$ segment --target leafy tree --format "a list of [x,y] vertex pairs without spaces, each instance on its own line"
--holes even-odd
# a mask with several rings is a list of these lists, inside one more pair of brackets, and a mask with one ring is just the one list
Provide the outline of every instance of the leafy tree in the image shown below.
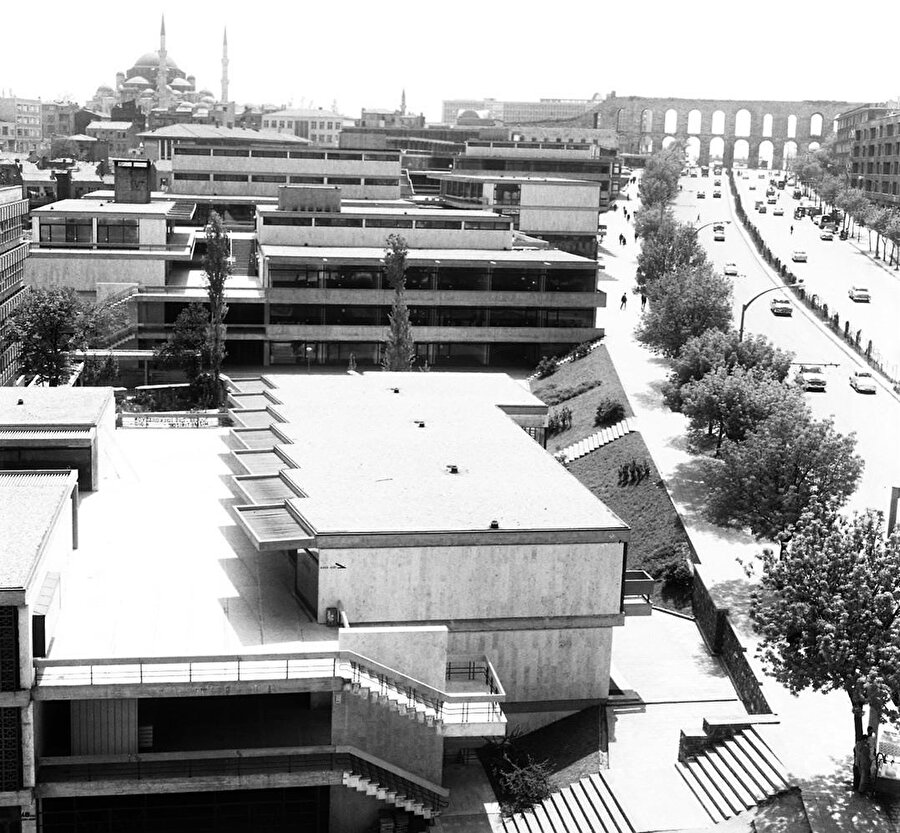
[[68,138],[56,138],[51,141],[50,154],[50,159],[72,158],[70,159],[78,160],[82,157],[77,143]]
[[636,278],[640,287],[647,287],[663,276],[680,268],[696,269],[707,264],[707,253],[699,242],[696,229],[688,225],[680,223],[666,223],[658,227],[655,234],[645,237],[638,257]]
[[704,433],[716,437],[716,455],[718,456],[724,440],[743,441],[751,430],[781,408],[791,407],[802,413],[806,406],[797,386],[789,386],[757,370],[748,370],[742,367],[730,368],[721,366],[682,387],[683,412],[688,416],[696,442]]
[[845,229],[847,228],[848,218],[852,218],[855,224],[859,223],[867,214],[870,203],[863,190],[855,189],[848,189],[841,208],[845,211]]
[[684,143],[676,142],[667,147],[651,155],[646,161],[639,186],[639,196],[643,206],[648,209],[655,209],[662,217],[666,209],[676,198],[678,191],[678,182],[685,159]]
[[818,192],[824,203],[834,207],[838,196],[841,192],[842,188],[842,183],[840,179],[827,173],[819,184]]
[[675,223],[674,215],[671,209],[666,209],[662,214],[657,210],[652,210],[644,208],[638,208],[634,213],[634,228],[639,237],[646,239],[656,234],[660,228],[666,225]]
[[742,443],[725,443],[719,461],[710,463],[708,513],[711,520],[724,525],[749,528],[755,536],[772,540],[780,539],[796,524],[816,493],[823,498],[843,504],[856,487],[863,469],[863,461],[855,452],[855,435],[843,435],[835,431],[832,420],[813,421],[808,412],[798,412],[792,400],[786,400],[785,406],[757,426]]
[[784,381],[789,372],[793,354],[777,348],[762,335],[752,335],[740,340],[737,332],[709,329],[687,342],[674,360],[672,372],[663,390],[665,402],[673,410],[680,412],[682,403],[681,393],[684,386],[693,381],[702,379],[707,373],[719,367],[732,368],[737,367],[764,372],[779,381]]
[[157,350],[156,358],[163,366],[179,368],[184,371],[186,380],[191,383],[200,375],[204,367],[208,367],[210,362],[210,323],[208,310],[199,303],[192,303],[181,311],[176,319],[171,337],[164,346]]
[[99,177],[103,177],[108,175],[111,173],[110,166],[105,158],[100,160],[95,169],[95,174]]
[[[797,520],[790,546],[780,557],[768,550],[762,557],[761,587],[752,595],[750,615],[761,638],[758,653],[772,675],[795,694],[807,689],[821,692],[844,691],[850,701],[856,745],[863,741],[863,707],[870,705],[870,725],[876,725],[882,714],[896,721],[900,684],[900,533],[885,537],[881,513],[871,511],[848,518],[839,514],[837,503],[814,494]],[[861,772],[860,791],[867,789],[868,772]]]
[[712,328],[726,330],[730,328],[732,319],[732,284],[729,279],[715,272],[708,263],[698,268],[682,267],[659,278],[647,290],[651,303],[636,331],[637,338],[651,350],[670,357],[675,357],[690,339]]
[[875,258],[879,259],[880,244],[882,235],[885,233],[890,219],[890,210],[873,204],[867,209],[865,217],[865,224],[869,230],[869,249],[871,249],[871,234],[873,230],[876,234],[876,245]]
[[20,347],[20,368],[23,373],[38,377],[40,381],[52,387],[66,383],[72,373],[70,352],[103,346],[104,338],[124,325],[127,316],[118,308],[102,305],[92,305],[78,298],[74,290],[67,287],[27,288],[22,304],[8,316],[4,347],[15,344]]
[[83,386],[111,386],[115,384],[119,373],[119,363],[116,357],[111,352],[102,358],[98,357],[87,357],[77,382]]
[[896,259],[898,245],[900,245],[900,213],[892,210],[884,233],[887,240],[890,241],[892,248],[890,258],[890,262],[897,262],[896,268],[900,267],[900,260]]
[[209,339],[209,365],[215,383],[213,390],[212,405],[218,407],[221,401],[221,386],[219,382],[222,365],[226,356],[225,341],[226,329],[223,323],[228,311],[225,299],[225,288],[232,269],[230,258],[230,243],[227,231],[220,215],[214,211],[210,216],[206,229],[206,251],[203,261],[210,312]]
[[408,252],[406,241],[401,235],[392,234],[387,237],[384,261],[386,278],[395,292],[389,319],[390,325],[388,339],[381,362],[383,370],[404,372],[412,370],[415,357],[415,349],[405,297],[405,275]]

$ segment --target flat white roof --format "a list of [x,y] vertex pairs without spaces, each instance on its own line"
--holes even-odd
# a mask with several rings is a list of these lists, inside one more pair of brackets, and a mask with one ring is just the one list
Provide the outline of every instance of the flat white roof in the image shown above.
[[505,373],[394,373],[374,372],[357,375],[281,376],[273,393],[282,403],[275,408],[287,421],[276,427],[294,442],[278,446],[280,453],[294,464],[285,473],[305,497],[290,498],[291,506],[315,534],[423,533],[488,531],[493,520],[505,531],[628,529],[625,524],[498,406],[544,411],[545,405]]
[[99,423],[114,394],[112,387],[0,387],[0,426],[20,429],[34,426],[63,428],[69,426],[91,426]]
[[580,180],[575,178],[520,176],[512,175],[481,173],[449,173],[441,175],[440,179],[455,180],[472,180],[492,182],[533,183],[561,185],[589,186],[599,189],[599,182],[591,180]]
[[127,214],[164,217],[175,205],[174,201],[144,203],[140,204],[130,203],[104,202],[100,200],[64,199],[36,209],[32,213],[37,214],[47,214],[56,213],[97,215],[98,214]]
[[417,219],[503,220],[508,219],[489,210],[431,208],[423,207],[410,203],[395,205],[382,204],[369,206],[356,202],[348,204],[342,201],[340,215],[334,212],[309,212],[305,211],[293,212],[281,210],[275,205],[258,205],[258,213],[267,215],[292,214],[300,214],[306,216],[312,213],[317,216],[342,216],[349,215],[367,217],[391,216],[389,217],[408,216]]
[[[406,260],[411,264],[442,262],[466,262],[527,263],[544,262],[551,266],[568,265],[588,267],[596,267],[596,263],[592,260],[555,249],[411,249]],[[270,245],[266,244],[259,247],[263,256],[272,258],[293,259],[375,260],[380,261],[384,259],[384,249],[379,247],[336,247]]]

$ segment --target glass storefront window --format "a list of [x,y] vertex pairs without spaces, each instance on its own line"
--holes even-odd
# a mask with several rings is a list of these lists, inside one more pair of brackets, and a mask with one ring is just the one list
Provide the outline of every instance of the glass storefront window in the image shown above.
[[459,267],[455,268],[445,267],[438,267],[438,290],[447,290],[487,291],[489,287],[488,282],[488,270],[483,268],[473,268]]
[[494,269],[491,278],[491,286],[494,291],[524,291],[535,292],[540,290],[540,274],[538,270],[527,271],[515,269]]

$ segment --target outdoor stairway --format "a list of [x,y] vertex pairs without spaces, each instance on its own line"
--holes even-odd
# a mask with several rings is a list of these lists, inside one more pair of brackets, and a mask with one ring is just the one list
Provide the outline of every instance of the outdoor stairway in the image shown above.
[[625,814],[620,804],[600,774],[592,774],[556,792],[531,810],[502,819],[503,833],[633,833],[634,829]]
[[233,260],[232,274],[240,276],[249,276],[256,274],[256,265],[254,255],[254,241],[249,238],[239,238],[232,236],[231,241],[231,249]]
[[359,792],[376,798],[428,820],[435,817],[438,811],[428,806],[423,802],[400,791],[396,788],[386,786],[364,775],[346,771],[342,775],[342,784]]
[[627,434],[638,430],[636,417],[629,417],[608,428],[601,429],[584,439],[564,448],[557,452],[555,456],[567,464],[592,452],[606,444]]
[[435,708],[408,694],[396,686],[380,680],[375,676],[362,673],[359,677],[359,682],[345,682],[342,687],[344,691],[373,702],[382,704],[392,711],[413,720],[435,728],[437,734],[443,734],[443,721]]
[[736,731],[732,737],[717,742],[698,754],[676,763],[676,769],[712,820],[717,823],[728,819],[789,788],[790,782],[779,759],[752,725]]

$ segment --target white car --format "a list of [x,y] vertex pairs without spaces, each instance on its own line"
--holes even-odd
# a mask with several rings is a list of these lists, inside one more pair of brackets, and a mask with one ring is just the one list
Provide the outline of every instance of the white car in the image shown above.
[[773,211],[773,216],[783,216],[784,214],[784,209],[780,207],[776,207]]
[[787,298],[781,297],[773,299],[770,303],[770,308],[773,315],[791,317],[793,312],[793,305],[789,302]]
[[874,378],[870,372],[866,370],[857,369],[852,371],[849,378],[850,384],[857,392],[864,393],[876,393],[876,386]]
[[797,374],[797,379],[804,391],[819,391],[824,392],[826,388],[826,379],[824,369],[821,365],[801,365]]
[[820,234],[820,239],[824,241],[833,241],[834,237],[832,231],[828,230],[823,230]]
[[795,250],[792,255],[792,260],[795,262],[800,262],[807,263],[807,255],[805,251]]
[[871,297],[867,288],[862,286],[851,286],[848,293],[850,299],[855,302],[871,302]]
[[724,275],[729,276],[738,276],[738,269],[736,263],[726,263],[724,267]]

